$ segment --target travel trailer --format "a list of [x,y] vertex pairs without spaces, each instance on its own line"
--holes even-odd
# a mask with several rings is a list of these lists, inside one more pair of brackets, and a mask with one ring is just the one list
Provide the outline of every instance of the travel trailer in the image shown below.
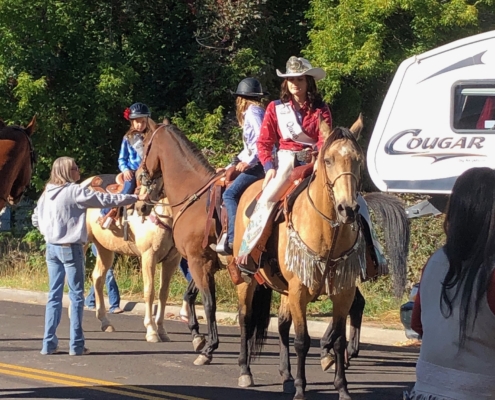
[[[431,204],[438,200],[442,204],[450,192],[457,177],[470,167],[486,167],[495,168],[495,30],[462,39],[410,58],[401,63],[386,96],[377,120],[369,145],[367,159],[369,173],[376,186],[383,192],[418,193],[431,194]],[[426,202],[409,211],[411,217],[442,211]]]

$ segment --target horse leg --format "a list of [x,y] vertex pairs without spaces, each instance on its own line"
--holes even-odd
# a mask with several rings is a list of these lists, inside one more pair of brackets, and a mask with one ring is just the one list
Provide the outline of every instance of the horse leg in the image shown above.
[[279,372],[282,378],[283,384],[283,393],[295,394],[294,379],[291,373],[289,342],[289,333],[292,322],[292,318],[287,296],[281,296],[281,302],[278,315],[278,329],[279,335],[280,357]]
[[334,344],[338,334],[334,329],[333,324],[333,318],[332,318],[325,332],[320,341],[321,355],[320,364],[321,362],[321,367],[324,372],[328,370],[335,362],[335,357],[331,354],[330,350],[333,349]]
[[347,348],[347,352],[349,359],[358,357],[359,352],[360,340],[360,333],[362,321],[363,312],[365,307],[365,300],[359,289],[360,288],[356,288],[356,293],[351,308],[349,312],[350,318],[350,335],[349,342]]
[[239,306],[239,324],[241,332],[240,339],[240,351],[238,360],[238,364],[240,368],[240,375],[238,381],[238,386],[243,387],[248,387],[255,386],[250,368],[250,360],[249,343],[254,333],[254,324],[252,320],[252,305],[254,293],[256,286],[255,282],[248,283],[244,283],[237,286]]
[[191,279],[186,290],[185,297],[189,307],[190,312],[189,315],[188,327],[191,333],[193,339],[192,341],[193,347],[195,352],[199,352],[203,349],[206,344],[206,340],[204,335],[200,334],[195,305],[196,299],[199,291],[195,284],[194,279]]
[[154,279],[156,267],[156,261],[154,257],[154,253],[152,249],[149,249],[141,254],[141,259],[143,279],[145,310],[144,325],[146,329],[146,335],[145,337],[147,342],[154,343],[160,342],[161,340],[158,334],[158,330],[154,320],[152,311],[155,293],[154,283]]
[[346,319],[355,296],[356,287],[342,290],[339,294],[330,296],[333,304],[333,315],[332,324],[336,336],[333,347],[335,355],[335,372],[334,385],[339,394],[339,400],[351,400],[351,399],[347,386],[347,381],[345,375],[345,367],[346,337]]
[[[195,282],[202,282],[200,287],[208,328],[208,338],[204,349],[194,362],[195,365],[206,365],[210,364],[213,356],[213,352],[217,349],[219,344],[218,329],[216,321],[216,307],[215,282],[213,273],[214,269],[212,265],[214,261],[212,260],[196,259],[188,259],[191,272]],[[198,276],[198,272],[204,272],[202,277]]]
[[155,322],[158,330],[158,335],[162,342],[169,342],[170,340],[164,325],[165,310],[167,299],[168,299],[170,282],[175,271],[180,261],[181,257],[176,251],[176,254],[169,258],[168,256],[162,261],[161,266],[159,298],[158,308],[157,310]]
[[289,281],[289,298],[290,312],[293,318],[295,331],[294,346],[297,357],[297,366],[296,377],[294,382],[295,392],[294,400],[304,400],[305,398],[306,379],[305,370],[305,364],[310,345],[310,339],[307,328],[306,309],[307,304],[306,293],[306,288],[301,284],[291,286]]
[[92,276],[95,293],[95,301],[96,317],[100,320],[101,326],[101,330],[105,332],[114,332],[115,330],[108,317],[106,311],[103,293],[103,289],[108,269],[112,266],[114,259],[114,253],[102,247],[99,243],[95,242],[97,253],[95,268],[94,268]]

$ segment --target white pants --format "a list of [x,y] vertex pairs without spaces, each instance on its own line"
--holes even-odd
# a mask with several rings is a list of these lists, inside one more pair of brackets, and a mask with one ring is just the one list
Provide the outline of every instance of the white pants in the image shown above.
[[290,175],[294,168],[295,158],[295,152],[287,150],[280,150],[277,152],[278,166],[275,177],[270,180],[264,189],[257,203],[243,237],[239,252],[239,257],[245,256],[249,255],[256,245],[263,232],[264,228],[273,209],[280,199],[280,197],[290,184],[289,179]]

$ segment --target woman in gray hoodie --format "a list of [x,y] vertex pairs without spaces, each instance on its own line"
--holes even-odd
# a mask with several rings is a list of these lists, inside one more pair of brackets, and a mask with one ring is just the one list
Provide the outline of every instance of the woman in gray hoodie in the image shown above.
[[90,353],[85,346],[82,324],[84,301],[85,260],[83,246],[88,240],[86,224],[86,208],[102,208],[112,206],[121,206],[133,204],[138,200],[146,200],[147,195],[132,195],[100,193],[80,186],[74,182],[80,179],[79,169],[73,158],[67,157],[61,157],[56,159],[52,167],[50,179],[43,192],[34,211],[32,218],[33,225],[39,229],[46,241],[46,257],[49,280],[49,293],[45,316],[45,330],[41,354],[45,355],[57,353],[59,349],[56,331],[61,319],[63,290],[66,276],[69,289],[70,307],[70,334],[69,355],[85,355]]

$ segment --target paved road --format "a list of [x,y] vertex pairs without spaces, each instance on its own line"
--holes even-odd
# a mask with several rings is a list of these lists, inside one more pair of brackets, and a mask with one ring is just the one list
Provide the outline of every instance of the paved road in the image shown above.
[[[168,343],[149,344],[144,341],[145,332],[141,317],[132,315],[119,315],[111,317],[118,332],[112,334],[99,332],[99,323],[92,312],[85,311],[84,323],[87,346],[92,352],[90,356],[68,357],[68,320],[65,314],[58,331],[62,354],[49,356],[40,355],[44,318],[44,306],[1,301],[0,309],[0,399],[92,399],[105,400],[124,399],[243,400],[291,399],[292,395],[282,394],[278,369],[278,344],[275,336],[270,335],[264,354],[252,367],[256,385],[253,389],[237,388],[238,368],[237,364],[238,344],[238,329],[234,327],[220,327],[220,345],[210,366],[195,367],[192,362],[195,358],[187,328],[184,324],[174,321],[167,321],[168,332],[174,342]],[[354,360],[347,376],[353,400],[396,400],[401,398],[402,391],[414,383],[414,368],[418,350],[364,344],[359,359]],[[339,399],[332,386],[333,373],[323,373],[319,366],[318,340],[313,340],[308,359],[307,376],[308,380],[307,395],[308,400]]]

